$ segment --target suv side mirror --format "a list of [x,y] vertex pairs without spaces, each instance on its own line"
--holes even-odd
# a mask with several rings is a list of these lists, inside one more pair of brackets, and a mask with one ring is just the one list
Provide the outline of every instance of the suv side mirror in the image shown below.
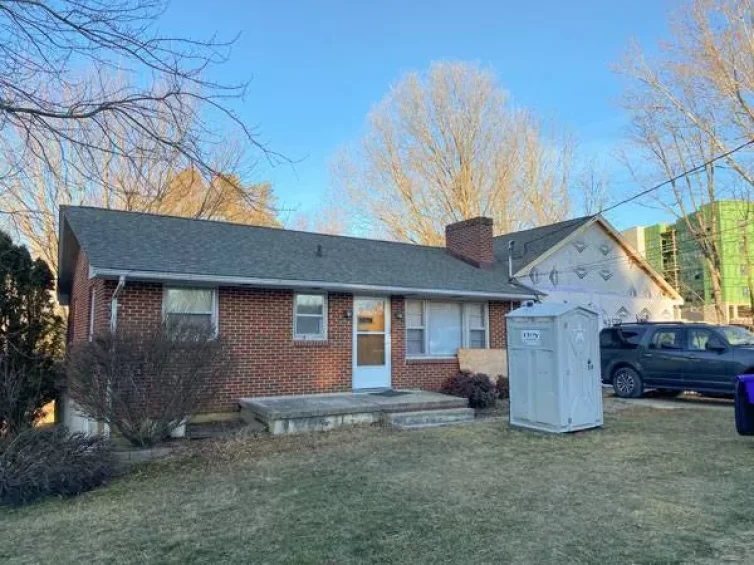
[[726,346],[719,338],[712,336],[708,340],[705,346],[705,350],[721,353],[727,350]]

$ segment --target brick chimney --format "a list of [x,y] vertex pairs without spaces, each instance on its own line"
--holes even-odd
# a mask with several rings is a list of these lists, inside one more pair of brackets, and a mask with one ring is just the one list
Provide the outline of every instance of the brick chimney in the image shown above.
[[477,217],[445,226],[446,250],[454,256],[479,268],[490,268],[494,262],[493,245],[493,219],[484,217]]

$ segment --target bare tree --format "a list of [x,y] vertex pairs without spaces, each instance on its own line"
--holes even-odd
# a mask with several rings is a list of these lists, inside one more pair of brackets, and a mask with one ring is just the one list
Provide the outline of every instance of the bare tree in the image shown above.
[[[82,191],[88,185],[100,185],[104,206],[119,181],[111,175],[113,160],[120,162],[119,170],[140,185],[151,184],[154,179],[141,177],[194,167],[208,178],[228,172],[218,169],[212,155],[233,129],[245,144],[275,158],[231,109],[229,101],[244,95],[245,83],[226,85],[208,79],[210,68],[224,61],[233,43],[211,39],[202,41],[160,35],[153,27],[166,5],[166,0],[60,0],[54,3],[37,0],[0,0],[0,50],[3,62],[0,79],[0,194],[42,180],[58,179],[58,190]],[[46,214],[49,208],[37,210],[30,207],[7,210],[14,214]],[[129,207],[122,202],[111,207]]]
[[[278,226],[276,200],[269,183],[243,183],[238,176],[231,173],[216,174],[208,179],[195,166],[180,170],[181,159],[157,163],[148,158],[129,159],[115,155],[109,156],[102,166],[103,183],[89,182],[73,169],[64,178],[46,173],[47,166],[62,169],[67,167],[66,154],[54,146],[43,161],[31,155],[22,174],[9,179],[6,189],[0,196],[0,207],[10,213],[5,216],[8,224],[28,246],[34,256],[43,258],[55,272],[57,267],[58,251],[58,212],[60,204],[88,205],[109,208],[167,214],[206,219],[215,219],[258,225]],[[234,171],[239,165],[238,154],[233,144],[226,149],[219,149],[213,158],[213,168],[224,171]]]
[[285,224],[287,228],[296,230],[312,232],[331,235],[345,235],[351,232],[351,225],[352,219],[351,215],[345,206],[341,203],[325,200],[320,206],[307,214],[298,214],[287,220]]
[[436,246],[444,243],[444,225],[479,215],[491,216],[499,233],[559,220],[569,215],[570,205],[567,184],[572,154],[572,144],[567,136],[547,127],[530,113],[513,105],[491,72],[472,64],[441,62],[432,65],[426,74],[410,73],[394,86],[385,98],[369,115],[367,132],[360,145],[337,156],[332,167],[337,194],[350,202],[370,228],[391,238]]
[[[154,212],[195,218],[221,220],[230,222],[273,227],[282,227],[276,216],[277,211],[276,200],[270,183],[257,183],[245,186],[236,175],[229,174],[217,175],[208,180],[202,177],[196,169],[190,167],[169,179],[166,189],[158,201],[153,201],[147,209]],[[253,194],[255,201],[253,206],[249,204],[248,194]]]
[[582,198],[581,207],[585,215],[592,215],[601,213],[607,202],[607,196],[610,190],[608,175],[603,166],[594,158],[589,158],[580,171],[575,180],[578,191]]
[[135,445],[150,445],[162,441],[189,416],[202,407],[210,400],[212,391],[221,386],[231,366],[229,351],[221,337],[210,339],[206,333],[187,326],[169,328],[161,325],[157,327],[120,330],[114,335],[109,333],[95,337],[94,341],[77,344],[70,351],[67,369],[69,392],[81,410],[94,419],[109,424]]
[[[624,102],[632,118],[632,138],[637,152],[629,161],[636,180],[654,182],[658,176],[670,178],[754,138],[754,108],[751,103],[754,92],[754,24],[754,0],[695,0],[680,11],[673,20],[671,41],[664,43],[657,61],[648,61],[638,46],[632,46],[620,70],[632,80]],[[738,179],[750,187],[754,186],[754,170],[750,149],[729,154],[723,162],[672,183],[670,198],[659,197],[665,208],[683,221],[702,255],[711,279],[712,294],[718,321],[726,320],[722,299],[718,219],[710,210],[715,203],[732,196],[731,188]]]

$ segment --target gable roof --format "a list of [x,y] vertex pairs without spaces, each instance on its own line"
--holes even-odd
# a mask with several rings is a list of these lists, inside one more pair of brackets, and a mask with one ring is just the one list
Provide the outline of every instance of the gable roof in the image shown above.
[[513,255],[513,273],[519,276],[531,266],[549,256],[565,245],[573,238],[593,224],[598,224],[609,236],[613,238],[648,276],[673,298],[682,300],[678,291],[659,274],[639,252],[635,250],[621,234],[602,215],[592,215],[565,221],[550,225],[523,231],[502,235],[495,238],[493,243],[496,261],[501,262],[508,260],[508,241],[515,240]]
[[596,216],[586,216],[530,229],[501,235],[494,238],[493,243],[493,248],[496,260],[508,265],[509,241],[514,241],[513,256],[513,272],[517,273],[553,248],[559,243],[583,226],[591,222]]
[[59,297],[64,304],[68,301],[77,248],[83,249],[89,261],[90,277],[115,278],[123,275],[132,280],[178,281],[288,288],[320,288],[324,290],[355,292],[376,292],[517,299],[533,298],[540,293],[520,284],[508,282],[507,264],[495,263],[490,269],[480,269],[450,255],[444,248],[227,223],[141,213],[72,206],[61,207],[60,230]]

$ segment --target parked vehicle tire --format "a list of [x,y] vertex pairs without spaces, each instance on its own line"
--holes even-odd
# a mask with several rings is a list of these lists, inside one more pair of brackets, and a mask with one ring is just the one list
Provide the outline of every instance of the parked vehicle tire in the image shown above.
[[629,367],[619,367],[613,374],[613,387],[617,396],[624,398],[637,398],[641,396],[643,392],[643,383],[638,372]]

